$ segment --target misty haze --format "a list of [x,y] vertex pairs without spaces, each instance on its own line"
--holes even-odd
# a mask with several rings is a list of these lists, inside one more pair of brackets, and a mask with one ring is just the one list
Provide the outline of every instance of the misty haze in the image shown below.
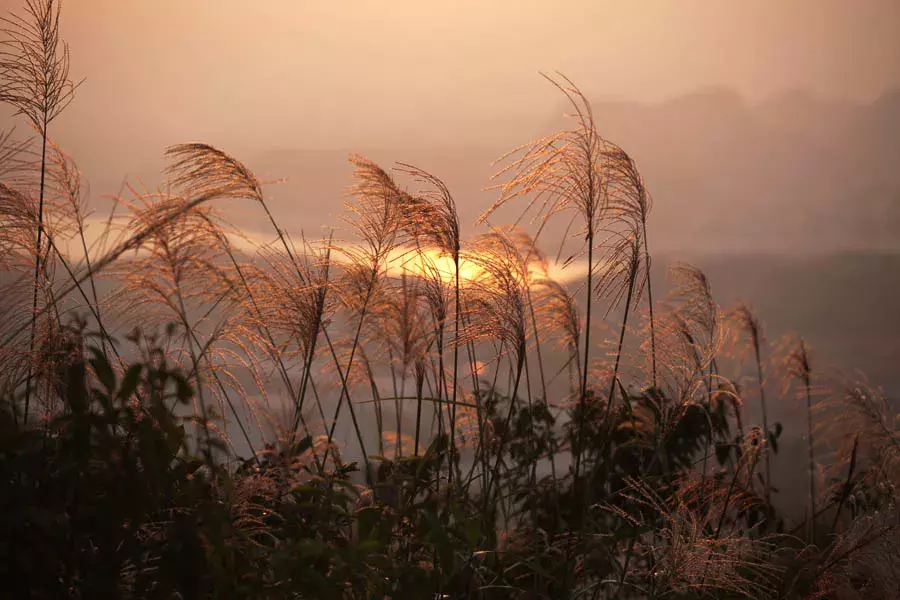
[[8,0],[0,29],[0,598],[896,598],[900,585],[900,6],[890,0],[729,3],[695,2],[380,2]]

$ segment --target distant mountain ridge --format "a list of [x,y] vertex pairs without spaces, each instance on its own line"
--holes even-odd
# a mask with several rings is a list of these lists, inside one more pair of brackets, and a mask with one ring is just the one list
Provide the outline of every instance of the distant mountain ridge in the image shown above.
[[[819,100],[803,92],[784,94],[757,105],[748,105],[733,91],[710,88],[656,104],[613,101],[594,102],[594,113],[600,133],[624,147],[637,161],[655,200],[649,240],[656,249],[704,252],[794,252],[815,253],[851,250],[900,250],[900,91],[888,91],[870,105],[855,105]],[[389,168],[395,161],[413,163],[444,179],[456,196],[462,218],[468,226],[495,199],[495,192],[484,191],[496,169],[490,163],[506,150],[567,124],[558,117],[536,120],[544,127],[522,122],[517,131],[508,121],[484,132],[484,144],[463,146],[420,145],[392,146],[389,140],[371,144],[376,150],[275,150],[248,157],[247,164],[265,178],[287,178],[287,183],[268,188],[289,229],[303,227],[308,233],[333,222],[352,172],[346,158],[351,151],[361,153]],[[517,217],[518,206],[499,214],[493,222],[505,223]],[[548,243],[561,236],[564,224],[548,229],[544,238]]]
[[[783,95],[751,107],[732,91],[715,89],[699,92],[656,105],[596,104],[594,110],[603,134],[624,146],[636,158],[657,201],[654,225],[666,247],[680,247],[680,236],[707,241],[696,248],[777,251],[900,248],[900,91],[887,92],[871,105],[861,106],[822,101],[800,91]],[[659,220],[678,222],[678,229],[669,229],[659,224]]]
[[[750,105],[732,90],[711,88],[655,103],[608,100],[594,100],[593,109],[600,132],[635,156],[655,201],[650,223],[650,244],[653,251],[822,253],[859,250],[900,250],[900,90],[890,90],[866,106],[825,100],[799,90]],[[568,108],[561,102],[555,111],[520,118],[519,113],[479,119],[470,129],[440,136],[441,142],[434,142],[434,131],[448,129],[439,123],[422,123],[420,136],[406,125],[398,126],[395,137],[370,137],[361,132],[359,146],[326,150],[306,147],[287,131],[267,149],[226,145],[224,149],[248,164],[262,180],[287,180],[265,188],[285,230],[315,235],[324,227],[339,224],[342,200],[351,175],[348,154],[360,153],[389,168],[397,160],[419,166],[442,178],[454,193],[466,231],[473,232],[472,222],[496,199],[496,191],[486,191],[497,168],[491,163],[509,149],[568,124],[562,115]],[[75,155],[97,195],[119,193],[125,172],[152,185],[159,177],[162,160],[125,156],[106,159],[89,149]],[[248,208],[235,214],[236,225],[267,233],[266,221]],[[552,250],[566,227],[560,219],[542,235],[547,249]],[[491,222],[502,225],[518,218],[521,205],[499,212]]]

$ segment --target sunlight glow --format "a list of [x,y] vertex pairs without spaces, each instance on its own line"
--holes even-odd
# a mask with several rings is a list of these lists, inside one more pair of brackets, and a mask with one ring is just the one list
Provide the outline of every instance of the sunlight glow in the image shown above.
[[[431,272],[437,273],[446,285],[454,284],[454,265],[451,257],[433,249],[414,250],[408,249],[397,249],[392,254],[388,262],[387,275],[393,277],[405,275],[427,276]],[[107,222],[103,218],[87,218],[85,225],[85,241],[95,259],[127,233],[123,222],[114,220],[105,236]],[[549,262],[546,272],[534,265],[531,270],[532,280],[551,279],[561,283],[570,283],[582,279],[587,271],[586,261],[576,261],[566,265],[559,262]],[[243,230],[240,235],[226,234],[229,243],[235,250],[251,255],[257,253],[262,246],[270,246],[273,241],[260,234]],[[474,261],[460,258],[460,281],[464,287],[484,275],[483,269]],[[69,260],[79,260],[83,255],[80,238],[66,237],[57,241],[61,253]],[[146,256],[146,250],[140,249],[128,253],[128,257]],[[341,256],[335,252],[331,257],[340,263]]]
[[[419,251],[401,250],[395,251],[389,262],[388,276],[397,276],[413,274],[427,276],[432,271],[437,273],[445,284],[452,285],[455,279],[455,269],[452,257],[433,249],[424,249]],[[577,262],[566,265],[554,262],[548,265],[546,272],[535,264],[531,265],[530,274],[532,281],[549,278],[562,283],[568,283],[582,278],[588,270],[586,264]],[[475,261],[461,257],[460,262],[460,284],[464,286],[486,275],[484,271]]]

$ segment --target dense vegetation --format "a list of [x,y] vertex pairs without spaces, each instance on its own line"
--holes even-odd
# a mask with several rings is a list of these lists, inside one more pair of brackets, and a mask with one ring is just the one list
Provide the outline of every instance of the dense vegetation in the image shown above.
[[[597,132],[589,103],[564,76],[550,80],[572,103],[571,127],[502,156],[496,208],[517,202],[539,227],[550,219],[570,219],[567,261],[586,260],[585,280],[575,292],[548,276],[548,261],[532,237],[515,227],[496,227],[463,240],[453,196],[438,177],[402,163],[392,173],[361,157],[352,157],[356,176],[347,201],[347,232],[297,244],[280,226],[259,181],[238,159],[202,143],[169,148],[168,186],[156,189],[129,188],[107,220],[91,219],[79,170],[50,137],[51,124],[75,96],[55,0],[26,0],[24,10],[7,18],[0,53],[0,98],[33,126],[36,141],[0,138],[0,568],[2,597],[476,598],[894,598],[900,586],[900,437],[897,410],[879,391],[814,370],[814,356],[800,337],[772,347],[751,307],[719,308],[703,273],[685,264],[673,269],[674,292],[663,301],[653,298],[647,233],[651,199],[636,165],[624,150]],[[794,523],[781,516],[771,474],[783,430],[767,418],[766,402],[802,402],[807,408],[808,495],[807,518]],[[233,209],[263,211],[271,223],[273,242],[259,243],[227,223]],[[597,334],[598,314],[619,319],[608,335]],[[349,422],[349,439],[336,429]]]

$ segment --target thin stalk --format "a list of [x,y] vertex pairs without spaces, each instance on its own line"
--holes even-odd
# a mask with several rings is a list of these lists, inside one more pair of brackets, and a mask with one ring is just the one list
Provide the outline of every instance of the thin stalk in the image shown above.
[[[534,306],[532,299],[530,285],[527,291],[527,298],[532,322],[533,334],[535,341],[535,347],[538,364],[538,370],[545,407],[548,413],[550,412],[549,398],[542,357],[540,340]],[[556,472],[555,453],[551,443],[549,450],[549,458],[553,488],[554,501],[556,510],[557,526],[560,522],[561,516],[559,501],[559,489]]]
[[206,417],[206,407],[203,389],[203,385],[200,377],[198,356],[194,347],[193,336],[193,330],[187,318],[187,312],[183,300],[179,276],[176,274],[174,278],[174,284],[175,294],[178,304],[179,316],[185,329],[185,338],[187,342],[197,389],[198,398],[203,415],[203,426],[207,439],[207,444],[209,441],[208,425]]
[[637,273],[637,265],[633,264],[630,275],[628,289],[625,304],[625,310],[621,327],[611,383],[603,422],[606,429],[606,433],[602,442],[602,447],[599,452],[589,480],[585,482],[583,512],[583,523],[586,523],[587,511],[593,495],[593,490],[589,483],[594,477],[600,466],[600,458],[611,443],[612,427],[610,420],[611,411],[615,393],[615,388],[618,381],[618,374],[631,304]]
[[[321,319],[318,319],[315,325],[313,338],[311,342],[299,393],[295,407],[296,414],[291,432],[291,440],[293,440],[305,397],[308,382],[310,378],[310,372],[319,330],[321,325]],[[278,225],[261,192],[257,199],[261,205],[296,271],[301,282],[307,282],[297,260],[281,229]],[[323,466],[327,458],[327,454],[331,441],[331,435],[329,435],[329,445],[323,457]],[[365,462],[368,469],[368,461],[364,451]],[[362,447],[362,439],[360,435],[360,443]]]
[[324,427],[326,427],[326,420],[321,400],[319,396],[315,382],[314,378],[310,378],[309,383],[311,391],[312,390],[319,416]]
[[804,377],[807,408],[809,476],[810,502],[810,515],[811,541],[815,544],[816,536],[816,524],[815,520],[816,508],[816,494],[815,477],[816,473],[815,469],[813,428],[812,411],[812,403],[809,373]]
[[[90,282],[92,293],[94,300],[94,308],[93,312],[98,322],[98,327],[102,330],[104,330],[100,315],[99,297],[97,293],[95,282],[95,278],[91,274]],[[79,222],[78,231],[85,259],[85,263],[89,274],[93,272],[91,264],[90,255],[86,242],[84,232],[83,223]],[[107,352],[106,345],[106,336],[101,336],[101,347],[104,354]]]
[[27,425],[30,407],[31,391],[31,382],[33,375],[33,358],[37,321],[38,285],[41,269],[41,252],[43,232],[43,221],[46,169],[47,127],[48,116],[45,110],[43,114],[41,164],[40,175],[39,204],[33,285],[33,299],[29,351],[29,357],[25,393],[25,407],[23,419],[23,425]]
[[395,453],[397,457],[402,456],[402,446],[401,442],[402,438],[402,427],[403,405],[403,399],[405,395],[406,371],[405,365],[401,374],[401,384],[400,395],[396,402],[397,440],[395,447]]
[[587,392],[587,383],[589,362],[592,300],[593,249],[593,228],[589,222],[587,235],[588,251],[588,272],[586,276],[586,313],[585,332],[584,365],[582,372],[579,406],[579,421],[575,452],[574,481],[576,485],[580,474]]
[[[330,255],[331,239],[329,239],[329,249],[326,256],[327,260],[324,273],[324,278],[322,291],[317,293],[317,302],[316,307],[317,317],[314,325],[307,358],[305,363],[303,377],[295,406],[295,421],[292,429],[291,436],[292,440],[297,427],[297,420],[301,417],[308,384],[312,381],[311,376],[311,371],[325,307],[328,281],[330,270]],[[298,274],[301,273],[299,267],[297,267]]]
[[414,447],[414,455],[418,456],[419,452],[420,430],[421,425],[422,399],[423,395],[424,373],[425,375],[424,365],[416,364],[416,398],[417,402],[416,415],[415,438]]
[[382,399],[370,364],[366,361],[365,365],[374,404],[378,441],[379,454],[384,456],[384,447],[383,438],[384,428],[382,406],[381,407]]
[[388,357],[388,361],[389,371],[391,376],[394,398],[400,395],[397,384],[397,378],[396,371],[394,367],[393,353],[391,348],[389,344],[387,349]]
[[291,438],[292,442],[296,431],[298,422],[301,417],[308,384],[311,380],[311,374],[312,364],[314,360],[316,347],[321,325],[321,308],[324,301],[324,296],[319,303],[319,314],[317,320],[313,329],[313,333],[304,366],[303,376],[295,405],[295,414],[293,426],[291,432]]
[[646,217],[642,222],[643,236],[642,234],[644,249],[644,261],[647,272],[647,286],[650,326],[651,352],[652,376],[653,387],[657,388],[657,373],[656,354],[655,331],[654,308],[652,290],[652,284],[651,261],[648,249],[647,232]]
[[831,530],[831,534],[834,535],[839,522],[843,506],[850,493],[850,485],[856,466],[857,454],[859,439],[859,433],[855,437],[851,455],[851,460],[848,471],[848,474],[844,484],[840,500],[837,507]]
[[[480,457],[482,464],[482,477],[484,480],[483,489],[486,489],[487,485],[489,458],[487,454],[486,442],[483,435],[483,428],[480,428],[480,439],[473,461],[466,479],[465,491],[467,492],[473,481],[477,464],[477,461]],[[495,394],[497,383],[501,369],[501,359],[497,358],[497,366],[494,372],[494,376],[487,397],[492,398]],[[502,341],[496,352],[497,357],[502,356],[504,345]],[[470,342],[471,349],[470,352],[474,355],[474,345]],[[474,366],[474,357],[473,359],[473,368]]]
[[256,451],[242,420],[218,375],[213,368],[211,360],[206,350],[210,346],[201,344],[193,329],[189,329],[190,334],[196,344],[204,347],[197,359],[203,358],[206,362],[209,369],[222,395],[229,407],[247,444],[258,466],[260,461]]
[[[226,253],[235,269],[257,315],[258,323],[256,327],[258,332],[265,335],[270,345],[281,377],[291,397],[294,398],[294,389],[285,365],[273,336],[269,328],[263,325],[264,320],[262,314],[252,290],[247,281],[242,268],[235,258],[232,249],[224,235],[221,239]],[[289,447],[293,444],[293,433],[296,429],[296,425],[292,429]],[[313,454],[314,458],[317,456],[313,448]],[[239,421],[242,431],[244,426]],[[235,412],[233,406],[231,411]],[[316,458],[317,466],[318,466],[318,459]],[[247,440],[249,445],[249,437]],[[216,378],[218,382],[218,376]]]
[[517,361],[515,380],[509,400],[510,406],[505,420],[504,429],[504,434],[501,438],[496,458],[493,467],[491,471],[492,477],[487,477],[487,482],[484,494],[485,500],[485,514],[487,514],[491,501],[491,487],[494,482],[499,476],[499,468],[503,455],[505,444],[509,436],[509,429],[512,417],[515,407],[516,399],[524,367],[524,352],[520,349]]
[[614,397],[615,389],[618,378],[618,373],[620,366],[621,358],[630,310],[636,277],[636,268],[633,268],[631,272],[625,305],[625,310],[621,327],[611,384],[605,413],[604,422],[609,427],[608,423]]
[[[443,403],[449,396],[447,386],[447,381],[444,362],[444,324],[442,322],[437,325],[438,329],[437,343],[438,353],[438,372],[435,379],[435,386],[437,389],[437,407],[433,415],[434,417],[431,429],[434,430],[434,420],[437,420],[438,435],[442,436],[444,432]],[[437,471],[436,482],[438,491],[440,486],[440,473],[443,454],[439,452],[436,471]]]
[[488,465],[488,459],[485,453],[483,452],[485,440],[484,411],[482,404],[482,399],[477,372],[477,363],[474,343],[470,340],[467,344],[467,353],[470,363],[470,370],[474,396],[476,407],[476,416],[478,428],[478,438],[476,451],[473,455],[473,469],[479,457],[479,450],[481,450],[482,469],[486,474]]
[[[74,284],[74,288],[78,290],[88,309],[97,320],[102,338],[109,342],[114,353],[119,360],[120,364],[124,364],[123,360],[115,347],[111,336],[103,324],[96,307],[92,304],[81,284],[84,282],[84,278],[79,280],[75,275],[70,266],[53,241],[52,236],[48,233],[46,237],[48,245],[48,253],[51,249],[64,268]],[[52,289],[50,289],[49,294],[51,296],[53,308],[57,315],[57,319],[60,319],[58,310]],[[93,279],[89,267],[89,271],[88,275]]]
[[[363,438],[349,394],[349,390],[347,382],[347,377],[350,372],[362,326],[363,319],[361,318],[348,362],[346,373],[342,372],[337,356],[336,352],[329,336],[327,329],[323,330],[341,380],[342,390],[335,411],[332,423],[329,429],[325,458],[330,450],[336,426],[338,421],[343,400],[346,396],[354,428],[362,451],[364,464],[366,465],[366,473],[368,478],[370,471],[370,466]],[[363,317],[365,312],[364,308]]]
[[460,285],[459,262],[459,253],[458,251],[454,253],[455,281],[454,290],[455,297],[454,334],[453,365],[453,389],[450,419],[450,435],[448,473],[448,498],[452,486],[455,444],[456,424],[456,403],[458,395],[458,369],[459,339],[460,311]]
[[[532,420],[532,435],[529,436],[528,442],[531,459],[531,467],[529,475],[529,486],[528,503],[532,520],[532,524],[531,533],[535,565],[538,565],[540,556],[537,533],[536,494],[536,471],[538,458],[534,443],[533,427],[534,411],[534,406],[531,385],[531,380],[530,371],[527,358],[524,362],[525,368],[526,391],[529,413]],[[540,573],[535,571],[533,578],[533,597],[537,598],[540,579]]]
[[[740,471],[743,464],[743,460],[737,465],[726,495],[726,497],[714,535],[714,540],[718,540],[720,536],[722,527],[723,527],[727,512],[729,506],[733,495],[734,489],[736,487]],[[750,477],[752,485],[752,474],[758,461],[758,454],[753,456],[753,461],[750,467],[751,476]]]

